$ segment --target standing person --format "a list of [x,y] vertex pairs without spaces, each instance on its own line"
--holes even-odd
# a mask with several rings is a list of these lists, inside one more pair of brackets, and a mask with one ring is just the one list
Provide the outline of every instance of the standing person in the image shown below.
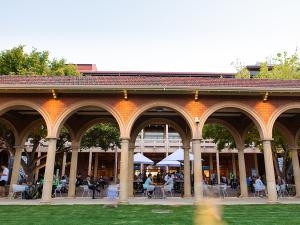
[[234,181],[235,177],[233,171],[231,171],[230,174],[230,183],[231,189],[234,189]]
[[5,165],[2,165],[1,167],[2,171],[0,179],[0,186],[1,190],[0,188],[1,196],[4,197],[5,197],[5,186],[7,183],[8,182],[9,170]]

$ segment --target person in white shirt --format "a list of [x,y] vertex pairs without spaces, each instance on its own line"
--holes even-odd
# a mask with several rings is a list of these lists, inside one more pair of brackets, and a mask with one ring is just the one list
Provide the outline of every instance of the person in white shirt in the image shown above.
[[164,178],[165,184],[167,182],[170,176],[169,177],[169,173],[167,173]]
[[171,192],[174,186],[173,178],[171,177],[169,177],[169,178],[166,183],[165,183],[163,188],[162,189],[163,198],[164,198],[166,197],[165,192]]
[[265,186],[261,180],[261,177],[258,177],[255,181],[254,187],[256,192],[257,190],[258,194],[261,192],[265,192]]
[[3,165],[1,167],[2,171],[0,179],[0,188],[1,196],[4,197],[5,195],[5,185],[6,185],[8,181],[9,171],[7,167]]

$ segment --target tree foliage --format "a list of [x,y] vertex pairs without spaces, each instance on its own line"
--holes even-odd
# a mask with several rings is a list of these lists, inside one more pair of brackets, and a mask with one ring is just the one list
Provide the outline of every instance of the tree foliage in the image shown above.
[[214,143],[216,143],[218,151],[219,150],[221,150],[225,148],[226,147],[230,149],[234,149],[236,146],[235,140],[234,139],[230,132],[227,129],[220,125],[216,124],[205,124],[204,128],[203,129],[203,138],[206,139],[213,139]]
[[37,49],[33,48],[30,53],[26,53],[24,49],[25,45],[21,45],[12,49],[6,50],[0,52],[0,74],[3,75],[54,75],[58,76],[69,75],[79,75],[76,69],[76,65],[66,64],[66,59],[49,59],[49,51],[38,51]]
[[[273,139],[271,147],[272,147],[272,153],[275,171],[278,176],[285,178],[287,174],[287,169],[291,161],[291,155],[287,140],[283,134],[275,127],[273,130]],[[225,148],[234,149],[236,146],[234,138],[228,130],[222,126],[217,124],[205,124],[203,131],[203,139],[212,138],[217,145],[217,150],[221,150]],[[263,147],[259,133],[256,127],[254,126],[248,130],[244,141],[245,143],[245,147],[255,147],[263,151]],[[283,161],[282,170],[279,169],[278,158],[282,157]]]
[[[267,61],[267,60],[259,64],[259,70],[258,74],[255,75],[251,78],[270,79],[280,79],[287,80],[296,79],[300,79],[300,61],[297,50],[294,54],[289,55],[286,51],[279,53],[269,61]],[[237,61],[236,63],[233,63],[237,71],[236,78],[250,78],[250,73],[245,66],[244,67],[241,63]]]
[[242,62],[237,59],[236,62],[233,62],[232,65],[236,69],[237,73],[236,72],[235,78],[250,78],[250,73],[246,67],[244,67],[246,66],[242,64]]
[[110,149],[114,149],[116,146],[120,148],[120,139],[119,141],[120,134],[119,129],[115,126],[109,123],[99,123],[88,130],[81,140],[81,148],[84,148],[99,147],[103,150],[106,151]]
[[[28,138],[28,140],[30,144],[30,149],[24,148],[24,152],[26,157],[26,160],[22,157],[21,164],[26,174],[28,174],[28,179],[33,182],[35,172],[39,169],[44,167],[46,163],[42,163],[39,165],[37,165],[37,162],[47,157],[47,154],[42,154],[39,158],[36,153],[39,147],[45,147],[47,143],[46,140],[47,133],[47,129],[45,125],[43,124],[36,129],[32,130]],[[56,155],[60,157],[63,152],[67,152],[71,150],[70,140],[70,136],[68,130],[64,128],[61,129],[60,135],[57,141]]]

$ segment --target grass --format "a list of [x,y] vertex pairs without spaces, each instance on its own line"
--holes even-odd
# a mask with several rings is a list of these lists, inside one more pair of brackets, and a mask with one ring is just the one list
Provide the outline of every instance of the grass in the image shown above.
[[[11,225],[15,224],[22,225],[33,225],[37,224],[46,225],[46,224],[53,225],[57,224],[72,225],[104,224],[110,225],[117,224],[140,225],[160,224],[177,225],[193,224],[194,206],[156,206],[135,205],[119,206],[116,208],[111,208],[100,205],[63,205],[49,206],[43,205],[41,206],[0,206],[0,225]],[[223,206],[224,219],[227,224],[247,224],[251,225],[270,224],[277,225],[284,224],[300,224],[300,205],[233,205],[233,206]]]

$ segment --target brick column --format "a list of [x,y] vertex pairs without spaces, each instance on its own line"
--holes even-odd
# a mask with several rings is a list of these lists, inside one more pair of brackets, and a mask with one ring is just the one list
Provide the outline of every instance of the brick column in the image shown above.
[[91,175],[91,171],[92,165],[91,167],[92,163],[92,156],[93,154],[91,150],[90,149],[89,154],[88,169],[88,175],[91,176],[92,174]]
[[183,146],[184,152],[184,197],[191,197],[191,178],[190,167],[190,163],[189,152],[190,148],[187,144],[186,146]]
[[241,193],[240,197],[248,197],[248,191],[246,177],[246,169],[245,165],[244,152],[242,147],[239,147],[238,152],[238,161],[239,173],[240,185]]
[[52,198],[51,196],[52,194],[52,185],[53,181],[54,167],[56,151],[56,147],[57,139],[55,138],[48,138],[48,146],[46,164],[44,178],[43,189],[41,202],[46,203],[50,203]]
[[120,171],[120,193],[119,202],[122,204],[128,204],[128,155],[129,139],[121,139],[121,152]]
[[216,155],[216,162],[217,176],[217,180],[218,184],[222,183],[219,181],[221,181],[220,174],[220,170],[219,155],[219,150],[217,150]]
[[134,196],[133,192],[134,188],[133,189],[134,175],[134,150],[135,146],[132,144],[129,145],[128,158],[128,195],[129,197],[133,197]]
[[21,146],[16,146],[15,149],[15,154],[14,158],[13,167],[11,178],[10,185],[10,194],[12,194],[12,188],[13,184],[17,184],[18,182],[19,175],[19,171],[21,164],[22,148]]
[[72,149],[71,162],[70,171],[69,184],[68,197],[76,197],[76,180],[77,168],[78,158],[78,154],[80,147],[78,143],[74,143],[73,145],[72,143]]
[[64,152],[63,155],[62,166],[62,170],[61,175],[64,176],[65,174],[66,164],[67,152]]
[[256,173],[256,177],[260,176],[259,175],[258,162],[257,157],[257,153],[254,153],[254,160]]
[[194,139],[192,140],[192,144],[194,155],[194,199],[195,203],[199,203],[203,198],[203,186],[202,169],[201,152],[200,141],[202,140],[198,139]]
[[97,177],[98,173],[98,162],[99,158],[98,160],[99,156],[99,153],[97,152],[96,151],[95,156],[94,169],[93,173],[94,171],[93,175],[94,181]]
[[292,163],[293,167],[294,179],[296,187],[296,197],[300,197],[300,172],[299,165],[298,150],[297,148],[293,148],[292,150],[291,148],[292,156]]
[[267,185],[268,197],[269,202],[276,202],[277,200],[277,196],[275,178],[274,169],[272,153],[271,145],[271,141],[269,140],[263,140],[264,161],[265,163],[266,181]]

